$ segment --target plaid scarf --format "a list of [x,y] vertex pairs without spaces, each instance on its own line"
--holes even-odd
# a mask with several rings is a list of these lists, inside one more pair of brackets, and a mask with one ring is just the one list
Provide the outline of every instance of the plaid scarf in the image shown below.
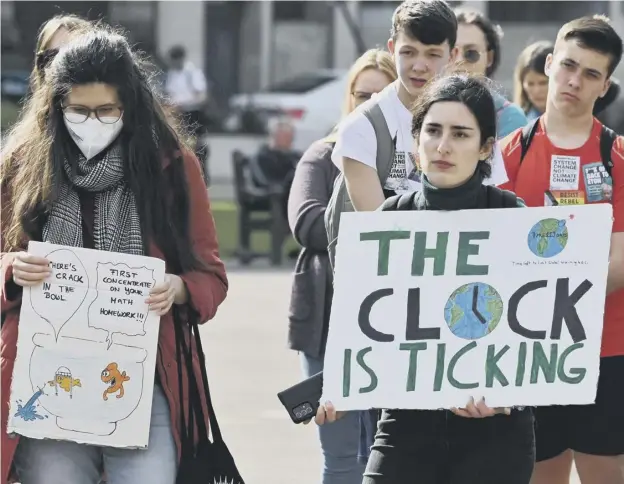
[[59,195],[52,207],[43,229],[43,241],[60,245],[84,247],[80,197],[74,188],[95,193],[94,236],[95,249],[138,255],[144,254],[141,226],[134,196],[124,181],[124,164],[119,143],[116,143],[103,153],[89,160],[80,152],[76,169],[72,169],[70,162],[65,159],[64,168],[69,184],[65,179],[61,183]]

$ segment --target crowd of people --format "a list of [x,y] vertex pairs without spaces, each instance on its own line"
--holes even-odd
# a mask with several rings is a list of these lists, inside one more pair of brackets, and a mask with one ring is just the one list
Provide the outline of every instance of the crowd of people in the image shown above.
[[[583,484],[624,484],[624,419],[619,406],[624,393],[624,213],[624,139],[608,128],[621,132],[613,109],[619,101],[619,84],[612,76],[622,57],[623,41],[603,16],[577,18],[562,26],[555,40],[528,45],[517,60],[512,103],[491,79],[500,64],[502,31],[480,12],[453,9],[443,0],[405,0],[392,15],[387,49],[372,49],[356,60],[349,73],[342,118],[328,135],[312,144],[297,162],[290,151],[291,126],[276,122],[269,150],[285,152],[283,164],[267,163],[277,178],[290,177],[286,211],[293,235],[302,248],[295,267],[289,315],[289,347],[299,353],[304,378],[322,371],[333,295],[333,272],[329,249],[335,241],[325,221],[335,191],[344,187],[352,210],[449,210],[534,207],[567,203],[572,192],[576,203],[612,203],[614,213],[599,383],[594,405],[527,408],[489,408],[485,401],[468,402],[464,408],[432,411],[386,409],[337,413],[330,402],[322,402],[315,418],[324,462],[319,481],[325,484],[568,484],[573,461]],[[186,96],[163,98],[151,82],[150,64],[131,48],[126,38],[101,22],[95,24],[71,15],[49,20],[40,30],[29,96],[3,147],[0,176],[2,195],[1,467],[0,484],[16,479],[22,484],[127,484],[141,482],[172,484],[181,480],[183,412],[207,403],[182,397],[180,380],[199,370],[200,360],[195,355],[191,372],[176,359],[175,348],[180,315],[202,323],[210,320],[226,297],[228,285],[197,148],[181,117],[196,116],[206,98],[206,85],[179,49],[171,51],[170,89],[187,90]],[[40,284],[49,275],[48,260],[27,253],[28,240],[162,258],[168,267],[165,282],[154,287],[147,303],[161,318],[148,449],[121,449],[7,435],[9,396],[16,351],[22,289]],[[563,160],[574,162],[575,175],[564,185],[551,179],[551,169]],[[599,191],[587,184],[586,169],[597,162],[605,165]],[[269,185],[266,168],[254,171],[256,183]]]
[[[409,209],[416,210],[449,210],[530,207],[570,203],[613,203],[614,217],[598,392],[595,405],[528,408],[488,408],[485,402],[469,402],[465,408],[446,411],[387,410],[337,413],[330,401],[322,403],[316,416],[324,462],[322,484],[402,484],[407,482],[481,484],[569,484],[573,460],[583,484],[624,484],[624,421],[618,409],[624,390],[620,376],[624,370],[623,298],[624,278],[624,141],[599,120],[621,133],[616,116],[606,116],[619,102],[619,85],[612,76],[622,57],[622,41],[603,15],[578,18],[562,26],[555,41],[541,41],[527,46],[519,57],[514,76],[513,102],[509,101],[489,78],[495,73],[501,59],[501,30],[479,11],[453,10],[442,0],[407,0],[398,7],[392,18],[388,51],[369,51],[353,65],[345,98],[351,109],[359,99],[369,99],[362,107],[346,114],[330,137],[313,144],[298,163],[289,201],[290,226],[303,249],[296,266],[291,302],[290,347],[302,355],[304,377],[322,370],[332,296],[331,236],[329,209],[336,210],[332,196],[340,186],[335,179],[343,177],[348,200],[341,208],[359,211]],[[576,160],[572,181],[563,186],[552,181],[549,173],[563,158]],[[589,190],[584,172],[597,161],[605,165],[601,191]],[[371,115],[376,109],[382,113],[388,132],[380,131]],[[385,154],[386,138],[395,142],[390,157]]]

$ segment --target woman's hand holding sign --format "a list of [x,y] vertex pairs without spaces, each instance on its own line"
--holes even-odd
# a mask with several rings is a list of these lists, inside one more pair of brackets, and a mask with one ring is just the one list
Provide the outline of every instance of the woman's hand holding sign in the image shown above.
[[510,408],[507,407],[493,408],[488,407],[485,403],[485,399],[483,397],[476,405],[472,396],[466,407],[461,409],[455,408],[449,409],[456,415],[467,418],[482,418],[489,417],[500,414],[510,415]]
[[145,302],[150,305],[150,310],[161,316],[167,313],[173,304],[183,304],[188,300],[188,295],[186,287],[183,281],[179,276],[171,274],[166,274],[164,282],[155,285],[150,292],[150,296]]
[[[335,408],[331,402],[326,402],[324,405],[320,404],[317,410],[314,420],[317,425],[322,425],[327,422],[328,423],[334,422],[342,417],[347,412],[341,411],[336,411]],[[311,421],[309,420],[303,423],[307,424]]]
[[[186,287],[182,279],[178,275],[166,274],[164,283],[156,284],[152,289],[146,303],[150,305],[150,309],[161,316],[167,313],[173,304],[183,304],[188,300],[188,295]],[[27,287],[36,286],[40,284],[50,275],[52,271],[46,258],[30,254],[26,252],[20,252],[16,254],[12,263],[13,273],[13,279],[16,284],[23,287]]]
[[16,284],[23,287],[35,286],[41,283],[52,273],[47,259],[24,252],[20,252],[16,254],[12,263],[13,273],[13,279]]

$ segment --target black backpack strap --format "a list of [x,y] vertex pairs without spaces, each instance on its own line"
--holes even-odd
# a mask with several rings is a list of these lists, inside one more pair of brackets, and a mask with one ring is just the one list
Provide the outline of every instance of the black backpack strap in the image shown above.
[[412,192],[410,193],[406,193],[401,195],[398,201],[396,210],[402,211],[409,210],[414,210],[415,198],[418,194],[418,192]]
[[502,208],[504,202],[503,199],[502,191],[497,189],[493,186],[489,185],[486,187],[487,195],[487,208],[495,209],[496,208]]
[[386,199],[383,203],[377,210],[380,211],[395,211],[397,208],[398,203],[400,199],[401,195],[395,195]]
[[414,210],[415,202],[415,198],[418,196],[419,192],[411,192],[393,196],[385,200],[384,202],[378,210],[383,211],[401,211]]
[[600,149],[601,159],[607,173],[612,177],[613,162],[611,157],[612,149],[614,143],[618,135],[611,129],[603,125],[602,128],[600,140]]
[[515,193],[507,190],[503,190],[494,186],[489,185],[486,189],[487,189],[487,207],[492,209],[501,208],[514,208],[520,206],[518,202],[518,198]]
[[514,208],[519,206],[518,203],[518,198],[516,194],[510,191],[506,190],[501,190],[502,196],[502,208]]
[[527,153],[531,143],[537,131],[539,124],[540,116],[531,121],[526,125],[522,128],[521,139],[521,151],[520,164],[522,163]]

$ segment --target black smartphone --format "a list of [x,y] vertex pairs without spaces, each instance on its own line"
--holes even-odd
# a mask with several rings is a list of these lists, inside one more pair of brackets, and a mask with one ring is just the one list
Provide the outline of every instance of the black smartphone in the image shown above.
[[322,394],[323,378],[323,373],[322,371],[277,394],[279,399],[294,423],[298,424],[308,420],[313,419],[317,412]]

